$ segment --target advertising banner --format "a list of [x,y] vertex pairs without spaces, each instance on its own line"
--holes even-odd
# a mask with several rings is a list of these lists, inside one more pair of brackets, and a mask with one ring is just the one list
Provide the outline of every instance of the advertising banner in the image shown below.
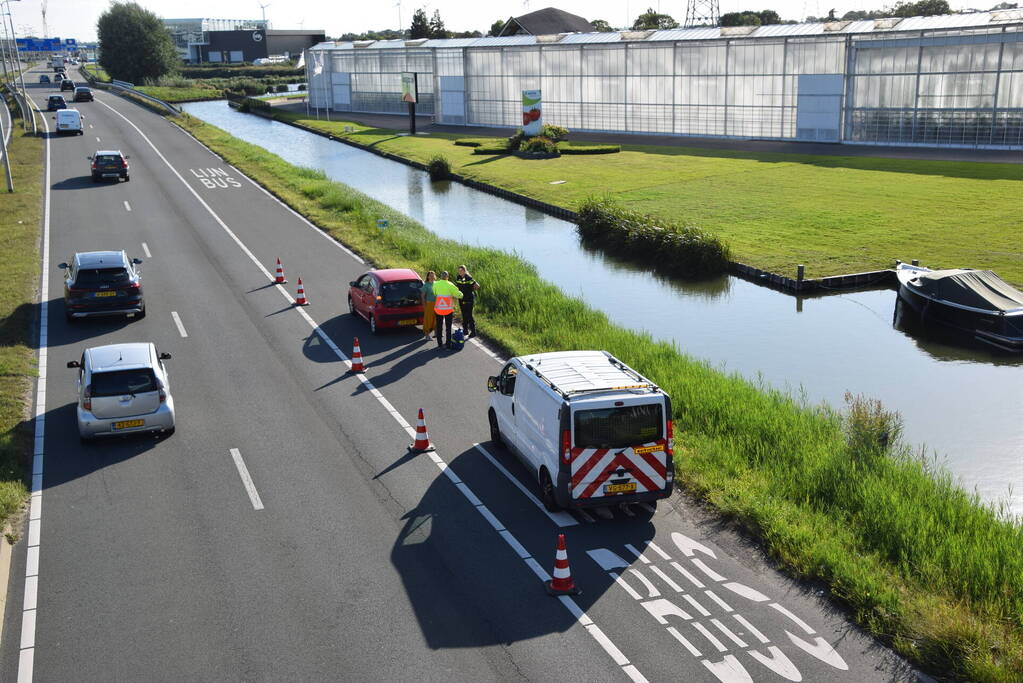
[[416,74],[411,72],[403,72],[401,75],[402,101],[408,103],[417,103],[417,83]]
[[542,127],[541,100],[541,92],[538,88],[537,90],[522,90],[522,96],[523,118],[523,131],[525,135],[530,137],[539,135]]

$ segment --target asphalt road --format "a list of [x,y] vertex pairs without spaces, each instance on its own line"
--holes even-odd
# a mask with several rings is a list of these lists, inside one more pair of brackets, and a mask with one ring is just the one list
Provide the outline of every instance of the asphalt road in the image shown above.
[[[172,124],[137,105],[99,91],[96,102],[78,104],[86,119],[85,135],[50,139],[50,226],[43,457],[30,519],[15,553],[0,659],[2,680],[505,680],[868,681],[913,679],[911,668],[861,632],[813,590],[782,577],[744,540],[678,496],[651,515],[639,507],[602,516],[548,515],[535,503],[535,486],[519,463],[488,441],[486,377],[499,371],[499,361],[474,344],[457,354],[440,351],[411,332],[371,336],[366,325],[347,313],[346,286],[367,267]],[[132,438],[81,447],[74,424],[74,374],[63,367],[90,345],[149,340],[174,357],[167,363],[179,420],[170,438]],[[141,258],[148,314],[144,319],[65,323],[60,263],[76,251],[122,248]],[[567,536],[572,572],[582,596],[549,598],[540,581],[551,571],[558,532]],[[131,183],[91,183],[86,156],[106,147],[131,155]],[[406,449],[420,406],[437,453],[411,456]],[[351,375],[343,358],[357,334],[368,366],[364,376]],[[297,277],[303,278],[311,306],[291,306]],[[268,280],[278,257],[291,283],[280,288]],[[33,84],[31,93],[40,105],[53,90]]]

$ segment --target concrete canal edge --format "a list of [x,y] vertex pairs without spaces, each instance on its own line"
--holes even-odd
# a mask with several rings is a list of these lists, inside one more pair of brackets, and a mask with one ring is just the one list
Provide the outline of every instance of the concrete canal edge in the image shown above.
[[[759,285],[769,287],[793,295],[855,289],[893,287],[897,282],[894,269],[887,269],[809,279],[793,278],[763,270],[735,261],[729,261],[729,273]],[[577,224],[579,217],[578,213],[567,208],[555,205],[490,184],[452,173],[450,179],[471,188],[481,191]],[[276,121],[334,141],[349,145],[385,158],[425,171],[427,165],[344,137],[340,137],[299,123],[275,118],[271,112],[266,112],[261,109],[251,109],[249,113]]]

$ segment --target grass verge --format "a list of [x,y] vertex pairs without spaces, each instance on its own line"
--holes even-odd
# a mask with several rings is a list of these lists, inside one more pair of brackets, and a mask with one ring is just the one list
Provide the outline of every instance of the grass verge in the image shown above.
[[[301,124],[425,164],[436,153],[449,159],[453,172],[575,211],[587,197],[609,192],[625,207],[666,220],[697,226],[729,243],[735,260],[769,271],[794,276],[796,264],[805,264],[807,278],[891,268],[894,260],[919,258],[926,266],[991,268],[1008,281],[1023,286],[1023,249],[1018,238],[1021,225],[1016,207],[1023,192],[1023,164],[986,163],[760,153],[667,146],[621,145],[621,153],[592,158],[565,150],[582,142],[563,143],[562,157],[540,161],[518,159],[511,155],[480,158],[482,148],[499,154],[506,138],[470,138],[455,134],[432,133],[428,136],[397,136],[398,131],[368,127],[351,121],[324,121],[300,112],[277,111],[276,119]],[[475,147],[454,144],[467,139],[479,144]]]
[[[786,394],[723,373],[647,336],[612,325],[606,317],[540,279],[532,266],[509,254],[441,239],[411,219],[315,171],[294,166],[264,150],[187,115],[173,120],[327,232],[380,266],[436,270],[466,262],[488,290],[476,307],[485,334],[514,354],[576,348],[607,349],[662,385],[674,398],[677,439],[676,463],[680,484],[756,536],[787,571],[798,577],[822,581],[860,624],[925,669],[970,680],[1011,681],[1023,670],[1023,530],[957,487],[947,475],[933,471],[901,445],[880,446],[880,433],[896,434],[891,419],[862,400],[853,401],[849,417],[827,407],[803,405]],[[391,221],[386,233],[374,227],[377,217]]]
[[37,374],[32,325],[34,321],[39,270],[39,244],[43,189],[43,139],[24,133],[17,124],[11,136],[10,147],[11,168],[15,193],[6,193],[5,183],[0,190],[0,249],[5,255],[5,266],[0,271],[0,528],[21,507],[28,493],[25,482],[32,441],[32,426],[29,422],[32,381]]
[[138,86],[138,90],[146,94],[161,100],[172,103],[222,99],[223,95],[223,90],[200,87],[174,87],[152,86]]

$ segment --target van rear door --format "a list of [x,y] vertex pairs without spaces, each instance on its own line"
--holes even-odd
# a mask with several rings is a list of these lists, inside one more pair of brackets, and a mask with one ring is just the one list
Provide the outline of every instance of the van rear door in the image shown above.
[[[595,402],[581,402],[573,406],[570,495],[573,502],[588,503],[623,495],[648,494],[654,499],[666,489],[669,468],[666,427],[666,402],[663,396],[646,396]],[[614,501],[602,500],[607,505]]]

